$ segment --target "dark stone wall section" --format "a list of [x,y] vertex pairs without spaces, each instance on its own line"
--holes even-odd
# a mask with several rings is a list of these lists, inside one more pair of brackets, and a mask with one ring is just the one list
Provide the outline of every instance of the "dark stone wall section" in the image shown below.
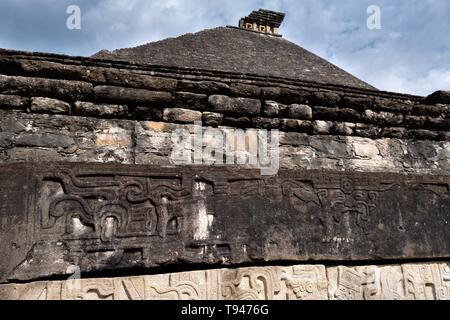
[[260,176],[259,171],[225,167],[188,167],[168,168],[145,166],[40,163],[1,165],[0,170],[0,247],[2,254],[0,261],[0,282],[58,277],[73,272],[73,266],[80,266],[82,273],[116,270],[147,270],[161,266],[198,264],[215,266],[262,262],[355,261],[434,259],[450,258],[450,235],[448,225],[450,217],[450,178],[446,176],[413,175],[286,170],[273,177]]
[[124,63],[102,60],[51,55],[42,56],[9,51],[0,51],[0,108],[14,112],[24,112],[71,115],[104,118],[162,121],[177,123],[186,123],[192,119],[203,119],[204,124],[218,126],[222,125],[246,128],[277,129],[284,131],[323,135],[357,136],[374,139],[391,138],[449,141],[450,108],[449,93],[443,91],[434,93],[427,98],[340,86],[314,84],[283,79],[196,70],[190,70]]

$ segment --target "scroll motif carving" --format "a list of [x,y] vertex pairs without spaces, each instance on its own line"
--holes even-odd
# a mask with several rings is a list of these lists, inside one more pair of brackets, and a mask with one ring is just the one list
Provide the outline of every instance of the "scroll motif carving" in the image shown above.
[[405,277],[405,282],[406,294],[408,298],[418,300],[450,300],[450,266],[447,264],[428,264],[426,265],[404,265],[403,270]]
[[328,270],[330,282],[329,291],[330,289],[330,298],[334,300],[401,300],[405,299],[403,286],[402,284],[403,276],[400,267],[395,266],[379,267],[371,266],[369,267],[358,267],[352,268],[342,267],[332,268]]
[[40,282],[25,284],[0,285],[0,299],[39,300],[196,300],[310,300],[424,300],[449,300],[450,265],[442,263],[348,267],[343,266],[327,268],[321,265],[299,265],[287,267],[259,267],[197,271],[179,273],[110,279],[106,278]]
[[325,268],[324,266],[295,266],[291,268],[283,270],[281,280],[284,281],[288,290],[287,297],[290,300],[327,300],[328,298],[327,289],[328,285]]
[[[125,166],[113,164],[43,164],[14,165],[0,169],[1,177],[11,184],[11,190],[1,186],[0,191],[5,199],[0,206],[0,230],[8,234],[0,246],[9,256],[0,262],[0,281],[25,281],[50,276],[65,276],[67,265],[77,265],[84,272],[137,269],[143,270],[170,265],[209,264],[237,265],[258,261],[304,261],[339,260],[345,257],[356,260],[395,259],[429,259],[447,257],[449,250],[449,233],[446,227],[450,213],[449,178],[444,176],[398,175],[354,172],[283,170],[273,177],[261,176],[260,171],[225,167],[180,167]],[[370,284],[359,284],[367,291],[345,286],[345,280],[340,294],[354,296],[377,296]],[[292,295],[302,296],[303,285],[296,286],[294,281],[306,281],[292,278],[290,291]],[[342,278],[369,277],[359,272],[342,271]],[[258,288],[260,281],[252,279],[250,288],[255,296],[263,294]],[[239,284],[229,288],[227,295],[234,296],[243,287]],[[16,175],[9,180],[10,172],[27,171],[26,177]],[[394,296],[396,283],[390,280],[383,285],[392,287]],[[16,234],[28,234],[22,242]],[[54,246],[63,249],[55,256]],[[383,284],[381,275],[373,281]],[[424,232],[417,233],[419,226],[424,226]],[[429,235],[442,234],[441,240]],[[62,263],[54,265],[55,258]]]
[[239,269],[236,271],[224,271],[222,274],[223,285],[222,283],[222,295],[225,300],[274,300],[274,298],[280,291],[279,277],[277,273],[278,269],[263,268],[255,269]]

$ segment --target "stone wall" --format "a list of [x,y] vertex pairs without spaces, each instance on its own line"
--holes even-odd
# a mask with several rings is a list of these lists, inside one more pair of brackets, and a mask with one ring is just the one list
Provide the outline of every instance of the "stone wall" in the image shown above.
[[[122,189],[134,188],[129,195],[148,192],[141,180],[148,178],[139,165],[151,165],[176,175],[186,169],[176,167],[170,157],[173,145],[171,137],[175,130],[183,128],[194,134],[194,122],[201,123],[204,130],[217,127],[227,133],[234,129],[245,129],[250,136],[254,129],[280,129],[280,168],[284,175],[307,175],[297,179],[295,188],[268,188],[280,180],[253,179],[253,184],[235,185],[235,190],[245,189],[246,194],[237,195],[259,203],[259,207],[247,202],[237,209],[217,213],[227,217],[227,212],[240,212],[246,208],[251,216],[271,212],[263,201],[287,197],[285,209],[277,221],[278,230],[271,230],[267,220],[264,225],[267,243],[257,244],[257,259],[228,260],[231,247],[221,247],[221,242],[193,244],[190,248],[197,260],[185,257],[179,262],[162,236],[157,248],[166,253],[170,263],[224,263],[234,267],[243,262],[255,263],[261,260],[302,263],[313,258],[318,261],[378,261],[395,260],[398,265],[386,267],[347,267],[301,266],[195,272],[190,274],[150,276],[127,279],[82,280],[97,295],[106,298],[157,297],[196,298],[230,298],[229,294],[240,294],[240,289],[223,289],[221,283],[215,287],[202,280],[207,273],[222,280],[248,274],[271,274],[274,293],[251,290],[242,294],[262,298],[356,298],[448,298],[448,266],[444,264],[403,265],[403,261],[449,259],[448,214],[450,155],[450,93],[438,91],[427,98],[372,90],[223,72],[154,66],[94,59],[0,50],[0,161],[3,165],[0,186],[1,249],[10,255],[0,275],[0,282],[23,280],[30,281],[67,274],[67,266],[81,266],[83,272],[115,269],[115,263],[97,264],[117,248],[117,244],[105,243],[101,230],[103,221],[95,219],[97,204],[106,201],[133,201],[123,198]],[[90,218],[65,225],[63,210],[51,218],[62,223],[56,233],[49,232],[37,215],[41,197],[62,195],[89,203]],[[93,164],[132,165],[130,171],[135,173],[134,187],[122,183],[134,178],[124,174],[107,187],[121,187],[107,194],[101,184],[113,176],[112,172],[105,176],[105,168],[92,171],[100,185],[91,190],[92,182],[79,186],[76,180],[54,180],[58,174],[78,175],[76,168],[87,168]],[[86,291],[67,292],[61,282],[23,284],[0,287],[0,297],[41,298],[53,299],[83,297]],[[333,190],[330,199],[342,204],[343,221],[319,218],[320,212],[331,212],[327,203],[310,197],[312,191],[319,193],[324,189]],[[84,230],[83,221],[90,221],[94,234],[89,247],[57,246],[61,239],[79,243],[66,232]],[[377,200],[378,213],[370,216],[369,237],[356,219],[373,208],[373,193],[384,194],[386,185],[393,187],[386,201]],[[52,176],[45,182],[33,169],[28,177],[21,172],[7,171],[17,163],[35,163],[38,168],[56,168],[54,162],[68,170],[39,171]],[[146,258],[138,240],[124,253],[130,263]],[[339,172],[351,180],[328,179],[326,184],[315,183],[310,170],[323,171],[322,177],[339,176]],[[93,260],[66,261],[68,248],[81,256],[89,251]],[[287,229],[294,230],[295,246],[285,246],[280,236]],[[224,192],[224,184],[216,181],[213,175],[204,178],[212,184],[211,194]],[[27,264],[34,254],[50,258],[49,264]],[[232,232],[241,229],[233,227],[227,229],[231,238],[243,241],[237,250],[248,250],[248,244]],[[303,229],[326,228],[316,238]],[[188,286],[176,287],[186,279],[199,286],[197,291]],[[124,295],[123,286],[137,285],[135,292]],[[366,193],[361,195],[358,190],[349,191],[349,181]],[[250,151],[236,146],[231,152],[242,154]],[[11,181],[30,183],[27,190]],[[297,228],[292,222],[293,217],[303,219]],[[147,291],[148,280],[158,288]],[[20,271],[14,277],[8,278],[12,269]],[[153,267],[159,264],[154,262],[137,266]],[[236,194],[227,191],[228,202]],[[310,293],[310,285],[321,292]],[[248,228],[255,224],[255,220],[245,223]],[[285,256],[266,254],[281,251]],[[252,166],[240,166],[235,172]],[[258,234],[247,230],[245,235]],[[18,199],[19,194],[30,195]]]
[[30,284],[0,285],[0,299],[39,300],[239,300],[385,300],[450,300],[450,263],[435,263],[433,264],[413,264],[353,267],[338,266],[333,268],[322,265],[298,265],[286,267],[258,267],[231,269],[218,269],[167,274],[116,278],[84,279],[61,281],[37,282]]
[[295,168],[405,172],[446,173],[449,168],[448,153],[449,96],[444,93],[437,93],[427,98],[351,88],[300,83],[292,83],[285,79],[274,79],[195,70],[175,70],[136,65],[81,58],[36,55],[5,51],[0,57],[0,109],[0,161],[5,162],[30,161],[112,162],[132,164],[170,164],[170,136],[174,129],[201,120],[204,127],[281,129],[281,168]]

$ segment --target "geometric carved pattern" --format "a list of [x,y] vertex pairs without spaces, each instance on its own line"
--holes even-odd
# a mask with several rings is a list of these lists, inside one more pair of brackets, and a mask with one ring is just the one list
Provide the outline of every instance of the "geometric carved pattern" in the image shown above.
[[0,286],[0,299],[41,300],[329,300],[450,300],[450,264],[439,263],[387,266],[345,267],[342,266],[329,268],[318,265],[301,265],[289,267],[260,267],[199,271],[159,275],[119,278],[86,279],[63,281],[41,282],[20,285],[8,284]]
[[[249,170],[232,167],[211,167],[183,166],[171,168],[106,164],[47,164],[7,164],[0,168],[0,248],[7,256],[0,260],[0,283],[15,280],[26,281],[44,277],[63,276],[76,265],[82,273],[126,269],[146,269],[177,264],[216,264],[231,265],[261,261],[320,261],[447,258],[450,254],[450,233],[447,226],[450,219],[450,177],[326,171],[281,170],[276,176],[262,176],[259,170]],[[352,268],[335,271],[343,283],[336,290],[336,297],[379,297],[370,282],[387,281],[384,286],[392,286],[391,295],[396,297],[395,280],[389,275],[399,273],[390,269],[377,274]],[[221,293],[226,300],[242,296],[268,298],[261,289],[273,285],[273,295],[277,295],[278,287],[273,279],[285,276],[268,272],[256,277],[240,272],[224,275],[224,279],[231,279]],[[317,278],[320,271],[311,268],[292,275],[286,280],[296,296],[323,295],[324,287],[309,282],[308,277]],[[190,281],[180,281],[178,287],[171,284],[160,288],[148,288],[147,295],[190,296],[199,290],[190,286]],[[366,290],[362,293],[353,285],[360,277]],[[407,294],[421,295],[421,289],[408,289]],[[429,277],[421,280],[427,292]],[[105,285],[99,294],[111,287]]]

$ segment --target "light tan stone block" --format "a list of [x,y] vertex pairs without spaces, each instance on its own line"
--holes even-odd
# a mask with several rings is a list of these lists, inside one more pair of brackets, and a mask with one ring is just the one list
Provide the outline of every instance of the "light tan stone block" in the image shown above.
[[329,284],[328,288],[330,300],[404,300],[404,292],[402,282],[403,278],[400,266],[386,266],[380,267],[376,266],[356,267],[349,268],[341,266],[333,268],[327,268]]
[[450,264],[444,263],[440,263],[438,264],[408,264],[402,266],[404,277],[404,282],[406,294],[406,298],[410,300],[450,300]]

